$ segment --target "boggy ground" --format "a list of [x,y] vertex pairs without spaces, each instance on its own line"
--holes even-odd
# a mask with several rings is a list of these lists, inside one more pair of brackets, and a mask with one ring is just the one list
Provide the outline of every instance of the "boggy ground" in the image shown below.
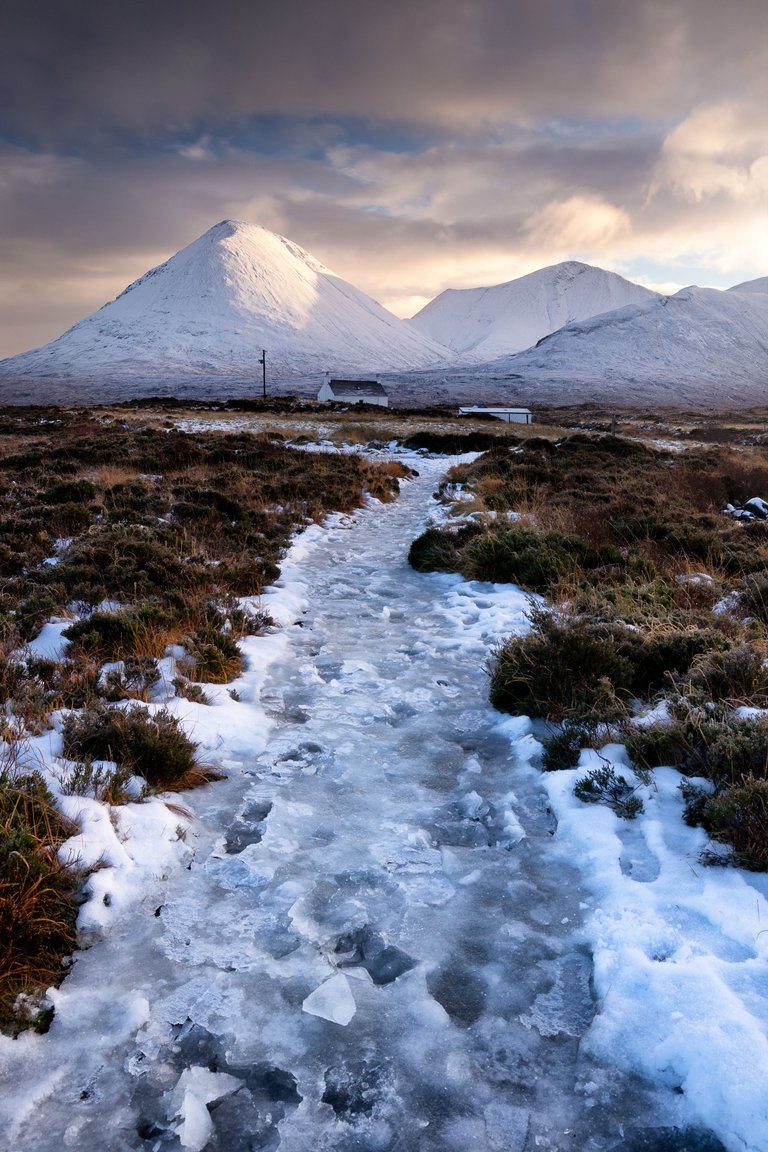
[[[235,1152],[280,1148],[280,1152],[536,1152],[723,1152],[672,1083],[616,1069],[613,1056],[595,1061],[581,1044],[598,1010],[581,925],[593,903],[578,870],[578,856],[556,853],[556,829],[538,769],[530,722],[501,717],[486,705],[483,660],[488,644],[528,627],[526,597],[518,589],[417,574],[406,565],[406,544],[437,504],[431,497],[446,462],[424,459],[397,501],[311,527],[284,558],[281,585],[264,596],[276,617],[290,595],[279,651],[259,687],[257,657],[239,680],[239,731],[225,734],[228,780],[185,796],[196,817],[189,827],[187,864],[148,889],[84,957],[55,998],[56,1016],[49,1036],[0,1041],[0,1074],[13,1072],[14,1091],[0,1101],[0,1122],[17,1152],[45,1152],[63,1142],[87,1152],[190,1149]],[[276,639],[266,635],[250,642],[249,655]],[[272,721],[263,741],[259,718],[265,711]]]
[[[150,788],[186,788],[216,775],[196,761],[195,745],[170,714],[140,708],[161,691],[161,662],[171,656],[175,674],[169,692],[205,703],[204,684],[230,682],[244,667],[237,641],[271,626],[255,599],[279,574],[281,557],[294,531],[332,511],[349,511],[362,505],[366,493],[391,501],[407,468],[384,462],[374,464],[353,454],[309,453],[286,445],[279,434],[238,429],[185,431],[104,411],[15,409],[0,413],[0,957],[0,1023],[14,1027],[19,1006],[29,1015],[26,997],[61,977],[61,958],[74,947],[80,873],[58,861],[57,849],[74,830],[60,815],[48,787],[23,753],[25,741],[59,724],[69,771],[63,789],[111,802],[125,798],[129,778],[139,775]],[[25,647],[51,619],[65,623],[66,652]],[[140,702],[126,712],[125,701]]]
[[[768,869],[768,724],[762,712],[768,705],[766,626],[768,619],[768,523],[738,523],[722,509],[768,492],[768,456],[763,446],[692,446],[684,453],[616,436],[578,432],[557,440],[529,437],[514,447],[500,446],[449,473],[442,491],[457,515],[415,540],[410,551],[411,563],[421,571],[458,571],[466,578],[517,583],[552,600],[554,609],[534,609],[530,635],[510,639],[493,654],[490,699],[500,709],[565,723],[550,739],[544,766],[554,768],[576,765],[582,747],[599,747],[610,739],[625,743],[640,775],[662,764],[672,764],[707,782],[686,785],[687,818],[730,847],[730,858],[747,868]],[[628,818],[638,811],[633,785],[606,768],[595,770],[578,785],[582,800],[603,800]],[[657,706],[656,723],[639,727],[633,721],[642,706]]]

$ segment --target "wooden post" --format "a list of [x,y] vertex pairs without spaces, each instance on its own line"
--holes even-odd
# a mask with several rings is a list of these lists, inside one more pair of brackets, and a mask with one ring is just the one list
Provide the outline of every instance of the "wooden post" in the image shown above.
[[262,356],[258,362],[262,365],[263,389],[263,398],[266,399],[266,351],[262,349]]

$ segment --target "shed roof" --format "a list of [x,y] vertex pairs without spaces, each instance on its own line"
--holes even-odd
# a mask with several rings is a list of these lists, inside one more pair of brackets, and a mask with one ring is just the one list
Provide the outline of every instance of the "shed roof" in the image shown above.
[[363,394],[370,395],[386,396],[387,394],[383,387],[378,381],[356,380],[340,380],[332,379],[327,382],[337,396],[346,395],[359,395]]
[[500,405],[483,407],[474,405],[476,406],[466,406],[458,408],[461,414],[466,414],[474,412],[483,413],[498,413],[521,414],[532,414],[530,409],[526,408],[509,407]]

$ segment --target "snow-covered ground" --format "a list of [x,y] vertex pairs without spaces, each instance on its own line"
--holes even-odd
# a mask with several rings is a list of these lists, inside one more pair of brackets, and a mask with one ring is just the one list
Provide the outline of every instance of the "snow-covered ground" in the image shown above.
[[[344,1152],[531,1152],[535,1149],[765,1152],[768,1145],[768,908],[765,877],[701,867],[702,833],[682,825],[674,771],[658,770],[645,794],[645,812],[633,824],[572,797],[573,772],[540,774],[538,730],[526,717],[503,717],[487,706],[484,661],[499,638],[527,627],[527,599],[517,588],[412,572],[404,556],[434,506],[431,495],[448,463],[423,459],[399,501],[311,527],[297,540],[263,606],[283,624],[278,633],[245,641],[249,669],[232,686],[210,689],[212,707],[171,700],[208,760],[225,766],[229,779],[163,804],[129,805],[91,833],[110,849],[82,915],[95,940],[52,998],[57,1011],[49,1035],[0,1040],[0,1140],[13,1152],[194,1149]],[[51,764],[57,737],[38,739],[32,751]],[[623,750],[611,746],[602,754],[621,766]],[[57,643],[55,626],[40,643]]]

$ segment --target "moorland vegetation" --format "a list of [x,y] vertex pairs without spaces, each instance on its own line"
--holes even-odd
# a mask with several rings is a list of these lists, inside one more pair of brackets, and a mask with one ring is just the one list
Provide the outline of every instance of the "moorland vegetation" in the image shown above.
[[409,561],[417,570],[460,572],[465,578],[518,583],[532,593],[530,633],[510,638],[489,657],[490,701],[500,710],[540,718],[552,724],[542,760],[545,770],[577,766],[582,748],[625,742],[638,779],[628,781],[608,765],[578,780],[575,791],[584,801],[603,801],[630,819],[642,806],[635,789],[657,765],[675,765],[684,775],[685,819],[701,826],[726,848],[712,857],[757,870],[768,869],[768,719],[758,711],[768,707],[768,521],[738,522],[722,510],[768,492],[768,455],[763,447],[694,446],[677,452],[617,436],[596,436],[578,432],[556,440],[536,436],[498,446],[449,472],[437,496],[454,507],[454,522],[429,529],[411,545]]
[[[391,501],[408,470],[397,464],[372,462],[352,453],[304,452],[272,435],[259,435],[239,429],[183,431],[171,425],[88,411],[11,409],[0,413],[0,943],[0,1026],[17,1028],[27,1017],[40,1026],[46,1015],[34,1009],[34,992],[61,979],[62,957],[73,950],[81,877],[76,860],[61,862],[59,848],[75,830],[58,812],[55,799],[25,746],[29,739],[56,725],[62,735],[62,790],[119,804],[131,777],[142,777],[146,790],[180,790],[211,780],[216,773],[197,761],[196,747],[170,713],[157,704],[171,693],[206,704],[205,685],[230,683],[244,668],[238,640],[271,627],[257,597],[279,575],[281,557],[295,531],[333,511],[345,512],[361,506],[367,493]],[[63,635],[70,642],[61,657],[34,655],[26,646],[50,620],[70,621]],[[161,683],[160,661],[170,652],[175,656],[173,684]]]

